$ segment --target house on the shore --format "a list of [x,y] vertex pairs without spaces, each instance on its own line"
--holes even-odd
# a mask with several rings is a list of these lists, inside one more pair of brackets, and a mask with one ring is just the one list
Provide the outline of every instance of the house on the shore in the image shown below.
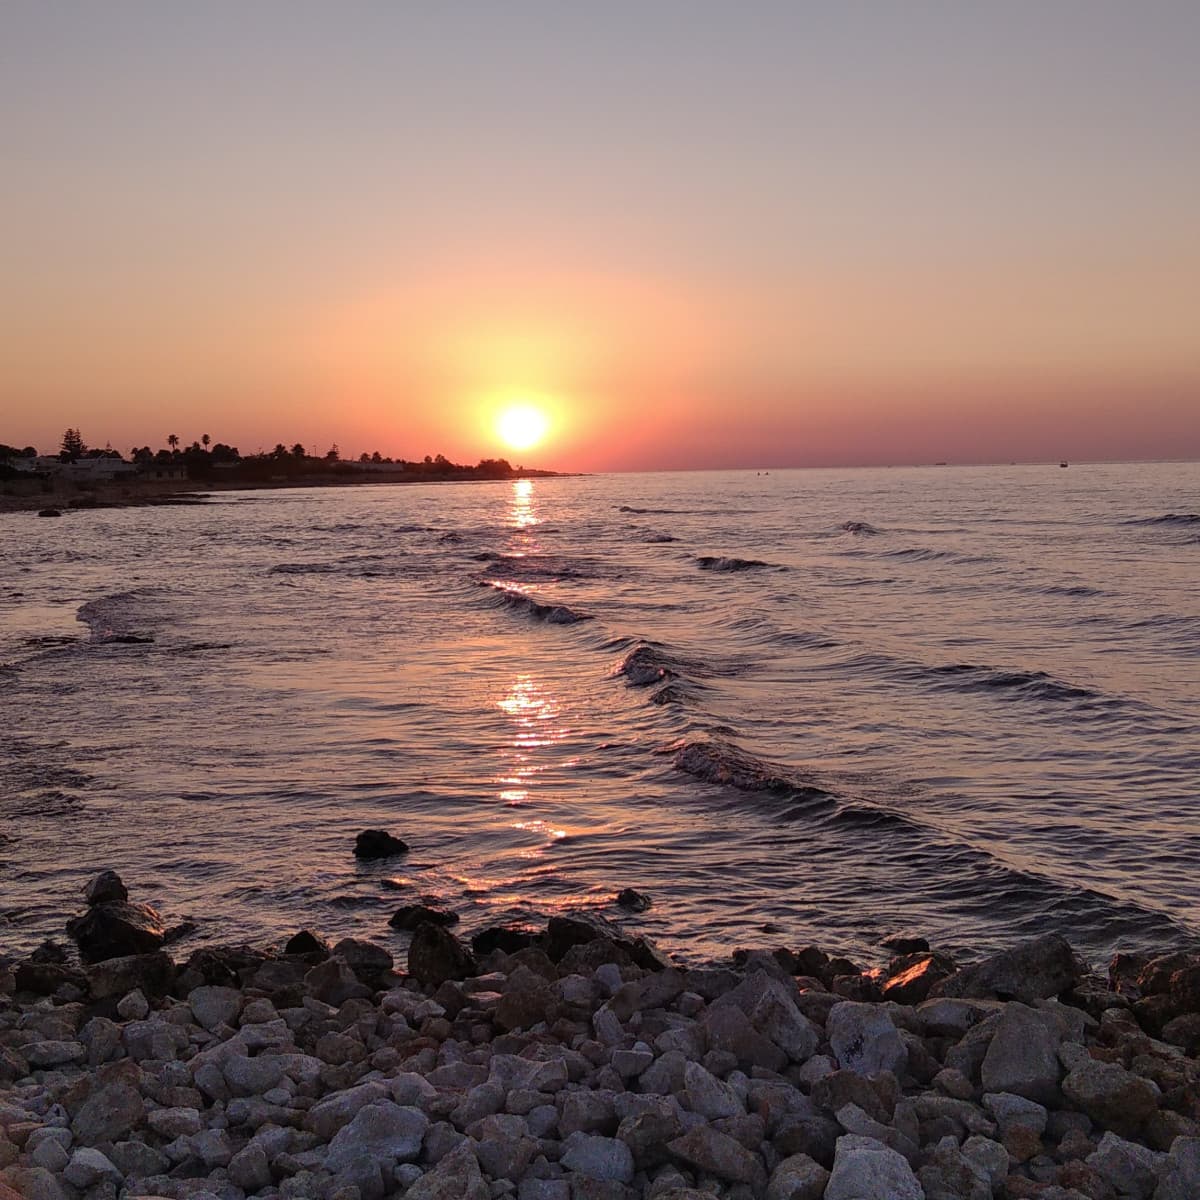
[[187,469],[184,463],[176,461],[161,461],[153,460],[141,464],[134,468],[136,473],[141,479],[159,481],[176,481],[188,479]]

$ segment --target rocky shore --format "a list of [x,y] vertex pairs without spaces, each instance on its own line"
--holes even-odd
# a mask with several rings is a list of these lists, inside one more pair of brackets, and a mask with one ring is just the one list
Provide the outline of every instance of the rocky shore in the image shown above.
[[116,1200],[123,1197],[495,1200],[821,1200],[1197,1200],[1200,1176],[1200,953],[1115,957],[1105,977],[1092,975],[1054,933],[969,965],[954,962],[916,938],[896,938],[888,968],[869,972],[813,948],[735,951],[728,962],[687,969],[591,913],[559,914],[542,930],[491,928],[465,942],[452,933],[453,914],[405,908],[393,923],[414,932],[404,965],[370,941],[346,939],[331,947],[305,930],[280,949],[207,948],[173,959],[154,910],[129,901],[124,884],[109,871],[88,885],[87,911],[70,923],[82,964],[50,943],[24,959],[0,960],[0,1200]]

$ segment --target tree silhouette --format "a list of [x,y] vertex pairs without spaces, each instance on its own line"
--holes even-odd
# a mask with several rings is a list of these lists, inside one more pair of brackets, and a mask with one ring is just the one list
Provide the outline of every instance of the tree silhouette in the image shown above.
[[292,447],[291,452],[292,456],[297,459],[302,459],[306,457],[305,447],[301,443],[297,443]]
[[203,433],[200,440],[206,452],[211,444],[211,438],[208,433]]
[[87,448],[78,429],[69,427],[62,436],[60,459],[65,462],[74,462],[86,453]]
[[166,439],[168,444],[174,452],[177,448],[180,440],[177,434],[171,433]]

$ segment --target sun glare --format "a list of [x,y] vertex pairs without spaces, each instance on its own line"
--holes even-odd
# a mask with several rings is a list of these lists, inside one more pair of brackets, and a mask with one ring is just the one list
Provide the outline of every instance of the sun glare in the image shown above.
[[526,450],[538,444],[545,437],[549,424],[547,417],[540,409],[527,405],[516,405],[503,410],[497,420],[496,427],[501,440],[510,448],[516,450]]

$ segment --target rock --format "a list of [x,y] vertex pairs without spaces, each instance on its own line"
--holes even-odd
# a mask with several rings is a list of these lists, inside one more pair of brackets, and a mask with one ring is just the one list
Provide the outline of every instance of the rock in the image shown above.
[[318,935],[307,929],[302,929],[290,938],[284,947],[284,954],[294,955],[328,957],[329,953],[329,944]]
[[616,896],[616,905],[633,912],[644,912],[651,907],[651,898],[647,895],[632,888],[625,888]]
[[987,1093],[982,1098],[983,1104],[996,1121],[1002,1135],[1014,1128],[1028,1129],[1039,1138],[1045,1131],[1048,1120],[1048,1111],[1044,1106],[1018,1094],[1006,1093]]
[[1154,1002],[1153,1011],[1159,1025],[1184,1014],[1200,1012],[1200,953],[1177,952],[1152,958],[1137,975],[1137,987],[1145,999],[1142,1004]]
[[443,926],[450,926],[459,923],[459,917],[456,913],[419,904],[403,906],[395,912],[389,921],[389,925],[402,930],[415,931],[418,925],[425,922]]
[[338,1008],[349,999],[370,997],[371,989],[361,982],[345,960],[335,956],[317,964],[304,977],[304,984],[314,998]]
[[212,1031],[224,1025],[231,1026],[241,1009],[243,1001],[242,993],[237,989],[218,986],[202,986],[193,989],[187,996],[187,1001],[197,1023],[207,1030]]
[[369,1105],[390,1098],[387,1084],[380,1080],[373,1080],[354,1087],[327,1095],[309,1110],[304,1120],[304,1127],[322,1141],[332,1138],[339,1129],[348,1124],[359,1111]]
[[1070,989],[1084,975],[1084,969],[1067,941],[1058,934],[1047,934],[960,970],[950,977],[935,984],[930,993],[932,997],[972,997],[1022,1001],[1026,1003],[1055,996]]
[[766,1200],[820,1200],[825,1193],[831,1173],[806,1154],[796,1154],[782,1160],[771,1174],[766,1194]]
[[832,1049],[842,1067],[866,1075],[872,1075],[889,1070],[898,1076],[902,1075],[907,1064],[908,1052],[887,1010],[878,1006],[845,1000],[833,1006],[827,1019],[826,1030]]
[[284,1075],[284,1069],[279,1057],[275,1055],[266,1055],[250,1057],[235,1054],[228,1057],[223,1066],[223,1075],[234,1096],[254,1096],[261,1095],[280,1083]]
[[1200,1137],[1178,1137],[1172,1144],[1152,1200],[1196,1200],[1200,1195]]
[[[1165,1164],[1167,1156],[1136,1143],[1124,1140],[1111,1132],[1106,1132],[1094,1152],[1087,1157],[1086,1163],[1108,1181],[1120,1197],[1128,1197],[1138,1200],[1151,1196]],[[1200,1178],[1196,1184],[1200,1188]]]
[[395,856],[407,852],[409,848],[407,844],[386,831],[378,829],[369,829],[361,832],[356,836],[354,854],[358,859],[366,861],[377,860]]
[[119,1185],[122,1181],[121,1173],[107,1157],[96,1149],[81,1147],[73,1152],[70,1161],[63,1174],[67,1182],[78,1188],[85,1189],[106,1180]]
[[981,1066],[982,1085],[987,1092],[1012,1093],[1043,1104],[1053,1102],[1058,1095],[1058,1085],[1062,1074],[1057,1052],[1062,1037],[1048,1016],[1023,1004],[1013,1002],[1005,1005]]
[[623,1141],[613,1138],[579,1132],[574,1132],[564,1142],[560,1162],[567,1169],[594,1179],[615,1181],[627,1184],[632,1181],[634,1173],[634,1161],[629,1147]]
[[1101,1126],[1123,1135],[1135,1135],[1159,1108],[1159,1091],[1153,1084],[1115,1064],[1098,1061],[1084,1055],[1062,1082],[1062,1091],[1069,1101]]
[[254,1193],[269,1186],[273,1180],[267,1153],[261,1145],[252,1141],[232,1157],[228,1165],[228,1172],[230,1183],[248,1193]]
[[84,914],[68,922],[67,931],[78,945],[81,957],[85,963],[94,963],[113,958],[150,953],[160,948],[165,938],[165,927],[157,911],[148,905],[124,901],[99,903],[93,906]]
[[136,989],[126,994],[118,1003],[117,1008],[118,1015],[124,1020],[140,1020],[145,1019],[149,1011],[149,1005],[144,995],[140,989]]
[[952,975],[955,969],[954,962],[941,954],[926,954],[889,977],[883,987],[883,999],[906,1005],[915,1005],[927,999],[934,985]]
[[684,1092],[688,1109],[710,1120],[745,1115],[745,1106],[731,1087],[714,1076],[697,1062],[689,1061],[684,1064]]
[[[92,1080],[88,1096],[75,1114],[70,1126],[76,1140],[85,1146],[113,1142],[123,1137],[143,1121],[146,1107],[138,1088],[127,1080],[140,1077],[135,1064],[125,1061],[100,1070]],[[120,1068],[133,1068],[132,1072]]]
[[616,926],[599,915],[588,911],[577,910],[572,912],[550,918],[544,940],[546,952],[553,962],[559,962],[571,947],[584,945],[597,940],[618,944],[624,940],[620,931]]
[[520,1179],[539,1150],[539,1143],[529,1135],[528,1125],[523,1117],[510,1114],[494,1114],[483,1118],[468,1130],[475,1142],[474,1149],[482,1170],[491,1178],[515,1180]]
[[408,972],[423,986],[436,987],[448,980],[461,980],[469,977],[476,970],[474,957],[453,935],[439,925],[424,923],[417,927],[408,951]]
[[170,1107],[154,1110],[148,1114],[147,1123],[154,1132],[169,1140],[199,1133],[203,1125],[199,1110],[192,1107]]
[[175,979],[175,965],[169,954],[162,950],[149,953],[107,958],[88,967],[86,971],[89,989],[93,999],[100,1000],[124,995],[136,989],[146,997],[159,998],[168,993]]
[[700,1125],[668,1143],[667,1149],[674,1158],[688,1166],[727,1181],[761,1187],[765,1180],[765,1170],[760,1159],[734,1139],[708,1125]]
[[331,953],[334,958],[339,958],[346,963],[361,981],[369,983],[382,983],[391,972],[394,964],[393,956],[386,949],[368,941],[352,938],[344,938],[333,946]]
[[46,963],[35,961],[32,957],[17,964],[13,977],[13,983],[16,991],[32,993],[38,995],[53,995],[60,987],[69,986],[78,988],[81,994],[86,992],[88,988],[87,978],[83,973],[73,968],[55,963]]
[[824,1200],[925,1200],[925,1193],[905,1158],[876,1139],[847,1134],[838,1139],[833,1169],[824,1196]]
[[48,507],[38,510],[37,516],[40,518],[54,518],[61,517],[62,513],[58,508]]
[[85,902],[90,906],[112,902],[123,902],[128,900],[128,890],[118,874],[112,870],[104,870],[92,878],[84,887]]
[[24,1054],[30,1066],[36,1069],[44,1069],[82,1061],[86,1056],[86,1049],[83,1044],[77,1041],[64,1041],[49,1040],[30,1044],[24,1047]]
[[469,1144],[464,1142],[441,1158],[435,1167],[410,1186],[409,1190],[404,1193],[405,1200],[490,1200],[491,1192],[483,1178],[476,1157]]
[[775,1072],[781,1071],[788,1065],[788,1055],[750,1024],[745,1014],[732,1004],[713,1004],[701,1015],[700,1024],[706,1035],[710,1050],[726,1051],[733,1054],[744,1068],[760,1067]]
[[[380,1176],[381,1169],[388,1180],[396,1163],[416,1160],[430,1120],[417,1108],[399,1106],[389,1099],[380,1099],[360,1109],[349,1124],[340,1129],[330,1143],[324,1167],[337,1177],[349,1177],[367,1196],[383,1194],[386,1184]],[[379,1178],[378,1191],[372,1184]]]
[[474,953],[482,957],[498,950],[510,955],[536,945],[541,935],[535,930],[518,926],[490,926],[474,934],[471,939],[471,947]]
[[924,936],[901,933],[886,936],[880,940],[879,945],[890,950],[897,955],[929,953],[930,949],[929,941]]

